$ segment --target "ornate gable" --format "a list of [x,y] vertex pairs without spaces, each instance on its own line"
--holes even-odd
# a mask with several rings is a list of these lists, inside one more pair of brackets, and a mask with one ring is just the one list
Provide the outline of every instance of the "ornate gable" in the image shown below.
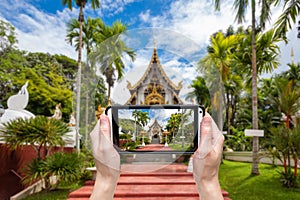
[[180,104],[183,102],[179,98],[179,93],[182,88],[182,84],[181,82],[176,86],[168,77],[162,67],[159,60],[156,48],[154,48],[151,60],[145,72],[141,78],[137,83],[133,85],[128,81],[127,88],[129,89],[131,96],[129,100],[128,100],[126,104],[143,104],[147,105],[160,104]]

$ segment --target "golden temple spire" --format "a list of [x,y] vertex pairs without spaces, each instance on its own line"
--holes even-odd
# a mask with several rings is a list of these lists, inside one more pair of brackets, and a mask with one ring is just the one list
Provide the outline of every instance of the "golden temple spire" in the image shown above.
[[156,38],[155,33],[153,33],[154,45],[154,49],[156,49]]
[[151,61],[153,63],[160,63],[157,52],[156,45],[156,38],[155,33],[153,33],[153,37],[154,47],[152,56]]

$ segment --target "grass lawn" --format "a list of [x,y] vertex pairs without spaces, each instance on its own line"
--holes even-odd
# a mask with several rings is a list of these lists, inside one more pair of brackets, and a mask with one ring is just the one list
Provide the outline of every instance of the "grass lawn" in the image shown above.
[[270,165],[261,164],[259,165],[260,175],[258,176],[250,176],[252,163],[245,163],[229,161],[224,160],[224,164],[221,164],[219,174],[219,178],[221,186],[224,190],[228,191],[232,200],[300,200],[300,189],[288,189],[283,187],[280,182],[279,179],[280,176],[278,172],[283,170],[283,167],[279,166],[278,167],[274,167]]
[[57,190],[54,190],[50,192],[43,191],[29,196],[23,199],[24,200],[67,200],[70,192],[76,190],[76,189],[81,187],[84,184],[79,182],[71,185],[65,186],[59,186]]

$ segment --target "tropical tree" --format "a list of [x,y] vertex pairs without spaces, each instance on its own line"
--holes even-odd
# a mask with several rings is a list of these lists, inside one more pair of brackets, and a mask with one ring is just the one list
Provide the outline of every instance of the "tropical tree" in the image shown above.
[[187,94],[186,99],[187,100],[191,100],[192,102],[195,98],[198,105],[202,105],[206,108],[209,108],[211,104],[210,98],[210,94],[205,82],[205,80],[203,77],[197,76],[195,80],[192,80],[192,84],[190,86],[192,89],[192,91]]
[[[174,143],[175,141],[175,137],[180,126],[182,118],[182,113],[172,113],[170,117],[168,121],[167,120],[166,128],[172,135],[172,139]],[[171,138],[168,139],[171,140]]]
[[132,113],[133,118],[134,116],[135,122],[135,136],[137,133],[137,125],[139,125],[143,127],[147,124],[150,118],[148,114],[148,112],[144,112],[140,110],[134,110]]
[[289,70],[284,73],[283,72],[283,76],[285,76],[288,80],[292,80],[294,82],[293,85],[296,85],[294,86],[299,87],[300,85],[300,63],[296,64],[292,63],[293,64],[288,64],[289,68]]
[[243,86],[242,76],[241,76],[237,74],[231,73],[226,81],[224,81],[225,98],[226,114],[227,130],[227,134],[230,134],[231,126],[234,126],[235,122],[235,119],[237,108],[238,103],[240,99],[241,93],[242,90],[244,85]]
[[111,89],[115,83],[116,77],[115,71],[117,71],[117,80],[119,80],[123,77],[125,65],[122,59],[126,54],[130,57],[131,61],[135,61],[135,54],[133,50],[126,45],[122,39],[122,35],[127,31],[127,26],[123,24],[119,21],[115,21],[111,26],[104,26],[104,27],[97,37],[98,41],[97,42],[97,46],[90,56],[92,63],[100,63],[100,69],[106,78],[106,81],[108,85],[108,100],[110,105],[111,97]]
[[[286,38],[286,33],[292,28],[292,24],[295,24],[297,20],[297,16],[299,15],[300,9],[300,3],[299,1],[291,0],[285,0],[283,1],[284,3],[283,10],[284,10],[275,24],[276,32],[279,36]],[[275,6],[279,5],[281,2],[281,0],[275,0]]]
[[[247,10],[250,5],[251,7],[251,64],[252,86],[252,129],[258,129],[258,111],[257,88],[257,66],[256,43],[256,36],[257,32],[264,29],[267,21],[270,19],[271,11],[271,5],[277,5],[282,1],[278,0],[274,0],[268,1],[269,0],[257,1],[253,0],[249,1],[239,0],[234,0],[234,8],[236,11],[236,16],[235,20],[239,23],[245,22],[245,15]],[[290,18],[295,22],[297,16],[299,12],[299,2],[291,0],[285,0],[285,11],[277,23],[277,33],[279,32],[281,34],[276,34],[281,36],[288,31],[287,24],[290,25]],[[251,173],[255,175],[259,175],[258,160],[258,137],[253,137],[253,161]],[[256,8],[258,5],[261,9],[259,15],[259,23],[256,22]],[[220,11],[220,0],[214,0],[215,4],[215,9]]]
[[[21,146],[25,144],[29,144],[35,149],[37,154],[37,158],[41,159],[42,157],[46,157],[52,148],[56,146],[61,146],[65,144],[65,140],[67,139],[66,134],[69,130],[68,126],[60,120],[55,119],[44,116],[36,116],[35,118],[25,119],[21,118],[11,121],[4,123],[4,127],[0,129],[0,131],[6,144],[8,144],[11,149],[14,150]],[[45,153],[42,155],[42,151]]]
[[[88,57],[93,47],[96,43],[96,32],[104,26],[104,24],[101,19],[98,18],[94,19],[88,17],[88,19],[83,22],[82,27],[82,48],[85,48],[87,57]],[[96,72],[92,74],[91,73],[91,72],[96,70],[89,68],[91,67],[89,64],[88,59],[87,59],[84,70],[85,80],[85,141],[87,141],[88,135],[89,129],[88,131],[89,119],[89,87],[89,82],[94,82],[90,80],[95,76],[96,76]],[[67,40],[71,45],[75,45],[77,52],[79,48],[79,41],[80,23],[75,19],[71,19],[69,23],[67,25]]]
[[278,78],[275,83],[278,92],[278,96],[273,97],[273,100],[277,106],[279,111],[285,114],[285,125],[287,130],[291,129],[290,128],[291,118],[299,109],[300,103],[300,90],[297,88],[293,86],[293,82],[291,80],[287,80],[282,78]]
[[[82,24],[84,21],[84,16],[83,9],[88,1],[89,0],[62,0],[62,5],[67,5],[71,11],[73,7],[73,3],[74,1],[79,8],[79,15],[78,19],[79,25],[79,32],[78,51],[78,64],[77,81],[76,88],[77,92],[76,99],[76,117],[77,121],[76,126],[77,130],[76,139],[76,146],[78,151],[80,150],[79,139],[79,135],[78,131],[79,129],[80,109],[80,104],[81,84],[81,73],[82,45]],[[99,8],[100,6],[100,1],[98,0],[90,0],[93,9]]]
[[[290,80],[280,77],[279,76],[276,80],[275,84],[277,89],[277,95],[272,98],[279,111],[285,115],[285,126],[287,138],[286,139],[289,145],[285,148],[289,148],[291,145],[291,138],[293,134],[290,134],[291,125],[292,117],[299,109],[300,103],[300,90],[296,87],[294,87],[293,82],[294,81]],[[287,173],[286,166],[287,166],[286,162],[288,161],[288,166],[290,166],[290,155],[292,154],[293,157],[296,165],[298,162],[297,151],[293,150],[297,148],[292,148],[287,151],[287,155],[284,159],[285,173]],[[295,173],[297,173],[297,170],[295,170]]]
[[222,119],[224,99],[223,94],[223,82],[227,80],[230,73],[230,63],[232,59],[231,56],[232,50],[238,42],[238,36],[234,35],[230,35],[225,38],[224,34],[220,31],[215,34],[211,36],[211,44],[208,48],[208,54],[204,58],[199,61],[200,64],[198,69],[202,72],[207,72],[211,66],[217,68],[216,80],[214,82],[219,82],[218,88],[218,92],[214,93],[214,99],[217,99],[217,104],[213,106],[218,109],[218,118],[217,116],[219,130],[222,130],[223,126],[223,117]]

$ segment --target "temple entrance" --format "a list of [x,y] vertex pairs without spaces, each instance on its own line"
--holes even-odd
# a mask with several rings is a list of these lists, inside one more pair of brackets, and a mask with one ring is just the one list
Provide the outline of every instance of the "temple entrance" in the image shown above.
[[160,143],[159,138],[157,134],[156,134],[152,137],[151,144],[159,144]]

